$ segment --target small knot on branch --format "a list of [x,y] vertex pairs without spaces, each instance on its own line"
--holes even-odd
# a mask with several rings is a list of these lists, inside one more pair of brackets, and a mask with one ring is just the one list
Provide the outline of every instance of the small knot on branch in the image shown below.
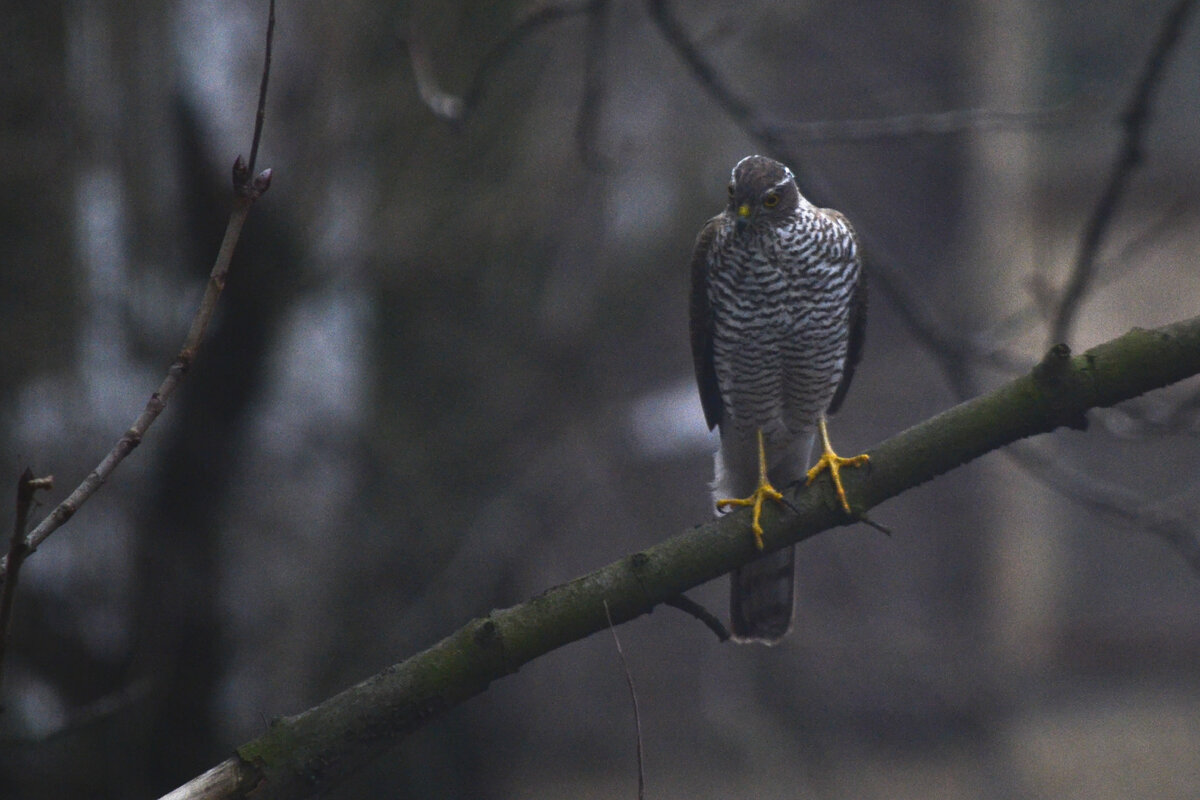
[[30,478],[28,481],[28,486],[33,490],[48,490],[54,488],[54,478],[52,474],[41,478]]
[[[27,467],[19,478],[17,492],[18,511],[28,512],[28,507],[32,502],[34,493],[39,490],[45,490],[52,489],[54,484],[54,477],[51,475],[43,477],[35,477],[31,469]],[[23,529],[20,534],[23,535]]]
[[[1032,370],[1032,378],[1039,391],[1043,394],[1048,405],[1057,412],[1067,406],[1072,406],[1068,397],[1064,397],[1065,390],[1074,377],[1070,346],[1064,343],[1060,343],[1051,347],[1044,357]],[[1057,424],[1079,430],[1087,430],[1088,423],[1085,413],[1071,412],[1063,412],[1058,415]]]
[[252,177],[251,173],[252,169],[240,153],[235,160],[232,170],[233,187],[236,195],[252,200],[256,200],[269,189],[273,173],[272,169],[268,168]]
[[1051,347],[1044,357],[1033,369],[1033,377],[1038,386],[1044,390],[1053,391],[1059,387],[1069,372],[1071,361],[1071,351],[1069,346],[1063,342]]

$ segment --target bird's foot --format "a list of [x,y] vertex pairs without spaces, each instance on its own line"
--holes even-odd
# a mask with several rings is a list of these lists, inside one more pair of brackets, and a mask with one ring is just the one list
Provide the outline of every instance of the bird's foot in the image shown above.
[[760,521],[761,512],[763,503],[766,499],[771,499],[779,502],[783,502],[783,495],[764,479],[762,479],[752,495],[744,498],[719,499],[716,504],[719,510],[735,507],[749,506],[753,507],[752,526],[756,545],[759,550],[763,549],[763,531]]
[[765,499],[771,499],[780,502],[784,502],[782,494],[768,482],[765,449],[763,435],[761,429],[757,433],[759,468],[758,486],[752,494],[745,498],[719,499],[716,504],[718,511],[733,507],[751,506],[753,508],[752,525],[756,545],[759,550],[764,549],[763,532],[760,521],[762,506]]
[[808,471],[806,485],[810,485],[822,471],[829,471],[839,502],[847,514],[852,514],[840,474],[841,467],[858,467],[869,462],[869,456],[865,453],[849,458],[838,456],[832,449],[826,428],[825,420],[821,418],[819,425],[823,448],[822,454],[815,465]]

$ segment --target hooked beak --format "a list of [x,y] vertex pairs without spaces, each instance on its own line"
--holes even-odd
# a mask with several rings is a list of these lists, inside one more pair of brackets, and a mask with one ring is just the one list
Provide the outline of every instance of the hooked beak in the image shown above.
[[737,207],[736,212],[737,217],[736,222],[736,229],[739,234],[743,232],[748,224],[751,213],[751,209],[749,204],[743,203]]

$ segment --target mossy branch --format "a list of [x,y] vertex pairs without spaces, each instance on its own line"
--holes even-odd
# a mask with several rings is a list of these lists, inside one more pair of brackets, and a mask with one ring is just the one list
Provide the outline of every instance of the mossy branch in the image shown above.
[[[608,627],[605,603],[616,625],[635,618],[690,589],[757,557],[745,512],[737,512],[687,531],[514,606],[475,619],[433,646],[301,714],[277,720],[263,736],[240,747],[234,757],[168,796],[175,799],[229,797],[296,798],[327,789],[442,713],[485,690],[492,681],[512,673],[539,656]],[[1073,358],[1065,346],[1055,347],[1029,374],[923,422],[871,449],[870,467],[847,472],[845,486],[858,513],[1004,445],[1063,426],[1084,428],[1088,409],[1109,406],[1200,373],[1200,317],[1157,329],[1137,329]],[[852,522],[836,507],[828,481],[818,481],[812,488],[794,487],[788,495],[795,512],[769,504],[763,515],[767,550],[788,546],[825,530]]]

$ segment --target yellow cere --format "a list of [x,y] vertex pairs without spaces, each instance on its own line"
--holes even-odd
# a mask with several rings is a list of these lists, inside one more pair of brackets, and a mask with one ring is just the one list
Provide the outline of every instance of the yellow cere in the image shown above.
[[743,218],[747,218],[751,215],[751,210],[749,204],[741,204],[737,209],[737,213],[739,217]]

